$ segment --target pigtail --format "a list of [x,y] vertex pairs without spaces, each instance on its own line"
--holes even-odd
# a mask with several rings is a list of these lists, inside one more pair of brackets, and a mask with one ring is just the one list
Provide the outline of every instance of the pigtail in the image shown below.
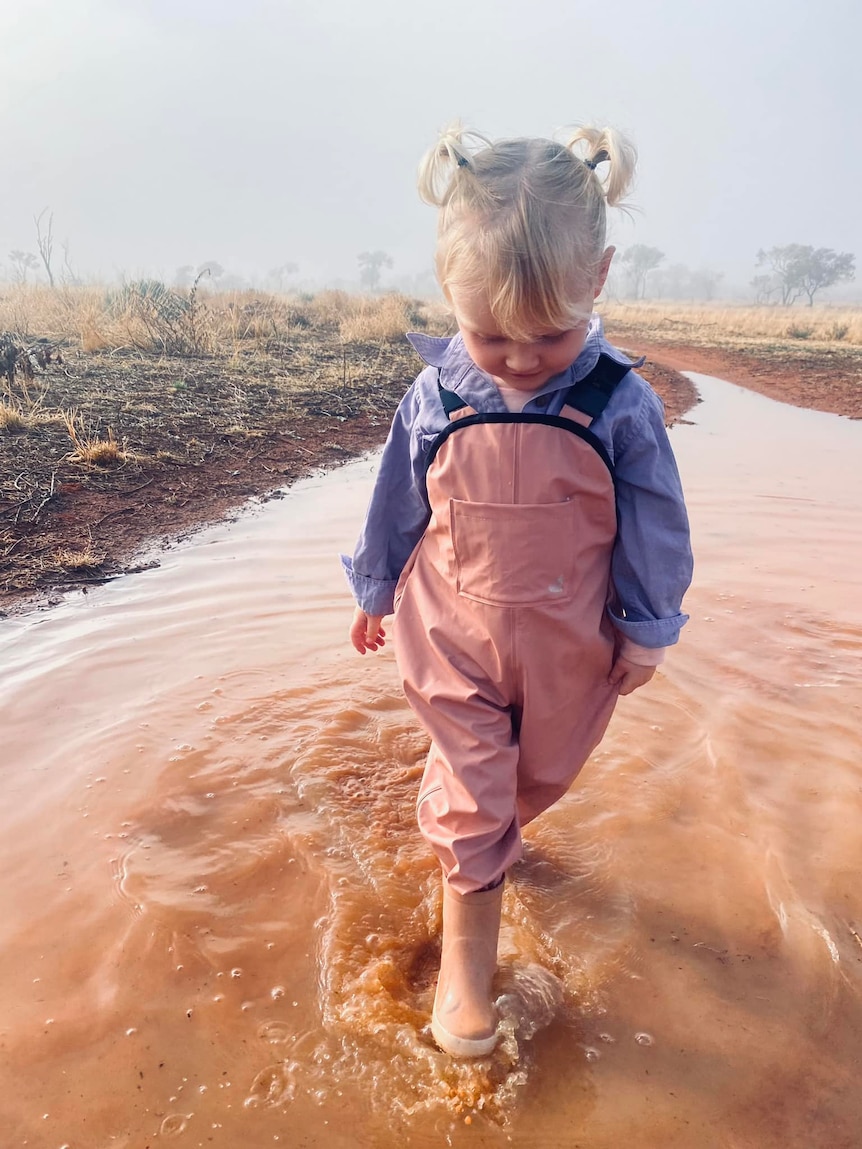
[[458,120],[441,132],[438,142],[425,154],[420,164],[418,184],[420,197],[431,206],[442,207],[449,199],[456,181],[460,176],[473,174],[473,156],[477,145],[482,148],[491,146],[490,141],[479,133],[464,129]]
[[603,186],[607,202],[611,207],[619,204],[629,192],[633,184],[637,155],[635,147],[624,135],[611,128],[582,127],[574,131],[565,146],[594,172],[599,164],[608,163],[610,168],[604,177],[596,174]]

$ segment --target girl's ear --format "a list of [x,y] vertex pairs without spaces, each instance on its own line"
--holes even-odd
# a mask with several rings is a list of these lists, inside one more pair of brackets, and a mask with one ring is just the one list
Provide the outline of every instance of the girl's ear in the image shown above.
[[616,250],[614,246],[609,246],[605,250],[602,256],[600,263],[594,291],[594,298],[598,297],[603,289],[606,281],[611,263]]

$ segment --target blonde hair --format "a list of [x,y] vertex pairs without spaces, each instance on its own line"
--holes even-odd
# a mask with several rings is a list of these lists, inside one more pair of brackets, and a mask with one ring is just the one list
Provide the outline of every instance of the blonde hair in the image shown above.
[[[634,145],[613,129],[578,128],[564,144],[548,139],[517,138],[492,141],[457,124],[444,131],[419,165],[419,192],[425,201],[440,208],[436,262],[438,279],[448,299],[453,288],[482,292],[501,331],[513,338],[526,338],[539,329],[563,330],[584,317],[582,300],[596,285],[606,244],[606,204],[618,205],[632,185],[636,161]],[[595,170],[598,164],[608,164],[601,178]]]

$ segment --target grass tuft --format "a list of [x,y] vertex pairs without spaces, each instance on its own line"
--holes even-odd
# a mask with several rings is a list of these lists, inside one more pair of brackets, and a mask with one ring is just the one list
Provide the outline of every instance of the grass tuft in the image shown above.
[[30,424],[28,418],[19,408],[4,401],[0,403],[0,431],[11,433],[18,433],[26,430]]
[[105,553],[99,554],[93,551],[92,546],[88,546],[82,550],[61,549],[55,552],[54,559],[56,564],[60,569],[72,572],[92,571],[100,568],[106,557]]
[[110,467],[126,462],[130,455],[116,439],[113,430],[108,427],[107,438],[93,437],[87,434],[77,411],[63,412],[63,421],[75,449],[68,456],[69,462],[104,467]]

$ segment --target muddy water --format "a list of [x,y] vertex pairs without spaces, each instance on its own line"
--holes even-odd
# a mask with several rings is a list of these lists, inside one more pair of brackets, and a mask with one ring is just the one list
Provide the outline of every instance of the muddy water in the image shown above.
[[585,1149],[859,1145],[862,963],[860,656],[862,652],[862,424],[786,406],[699,376],[704,402],[673,435],[690,500],[699,566],[684,641],[652,685],[621,703],[606,741],[569,796],[529,830],[528,848],[507,889],[500,983],[505,1039],[488,1062],[455,1065],[432,1047],[427,1032],[439,912],[434,868],[414,829],[412,807],[425,745],[397,691],[391,652],[359,659],[343,641],[350,607],[333,554],[353,539],[371,483],[371,460],[297,485],[286,498],[163,557],[161,568],[67,601],[50,612],[0,624],[2,731],[0,1145],[56,1149],[157,1146],[581,1146]]

